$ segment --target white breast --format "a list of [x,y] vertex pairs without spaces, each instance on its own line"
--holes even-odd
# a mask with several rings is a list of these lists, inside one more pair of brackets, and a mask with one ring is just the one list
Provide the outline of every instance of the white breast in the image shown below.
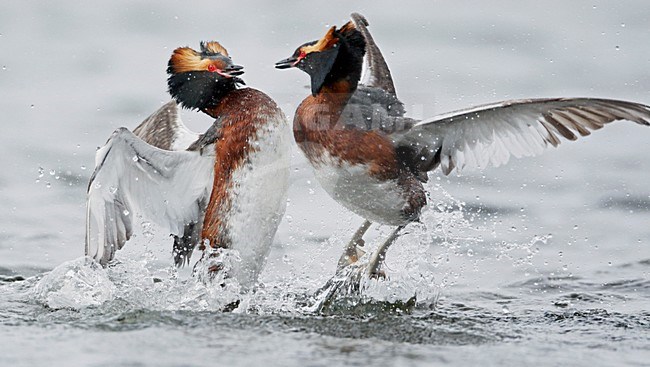
[[254,284],[263,267],[278,226],[285,212],[290,162],[290,128],[282,112],[270,117],[267,124],[257,132],[257,138],[250,143],[256,149],[250,153],[246,162],[234,172],[231,202],[231,210],[226,221],[226,230],[232,241],[232,248],[238,251],[241,260],[233,266],[232,273],[242,286],[246,287]]
[[314,165],[315,175],[326,192],[342,205],[356,214],[373,222],[392,225],[401,225],[407,222],[401,213],[406,204],[406,201],[395,180],[381,181],[369,175],[367,166],[363,165],[339,164],[338,160],[328,155],[319,163]]

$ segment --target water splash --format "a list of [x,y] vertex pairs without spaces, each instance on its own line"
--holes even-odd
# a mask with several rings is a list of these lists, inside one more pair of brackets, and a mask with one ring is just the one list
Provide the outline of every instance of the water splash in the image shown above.
[[51,308],[56,309],[64,308],[77,309],[93,306],[98,306],[107,301],[114,299],[117,289],[108,276],[107,272],[91,259],[85,257],[63,263],[42,278],[33,289],[33,298],[39,302]]

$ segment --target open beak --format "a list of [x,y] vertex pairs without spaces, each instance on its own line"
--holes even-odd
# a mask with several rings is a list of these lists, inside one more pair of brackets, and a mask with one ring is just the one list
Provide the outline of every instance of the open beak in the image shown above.
[[275,63],[275,68],[280,69],[285,69],[290,68],[296,66],[296,65],[299,60],[298,58],[292,56],[292,57],[279,61]]
[[226,77],[232,77],[244,74],[243,66],[236,65],[232,64],[228,65],[226,68],[220,71],[219,74]]

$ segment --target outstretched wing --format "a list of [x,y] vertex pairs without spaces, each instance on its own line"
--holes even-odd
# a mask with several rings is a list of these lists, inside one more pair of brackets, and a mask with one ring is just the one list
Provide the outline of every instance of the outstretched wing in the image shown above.
[[364,57],[362,81],[353,94],[341,115],[340,121],[344,127],[353,127],[364,130],[381,130],[387,133],[391,133],[411,127],[414,121],[403,117],[405,113],[404,105],[397,97],[390,71],[378,47],[368,29],[368,22],[361,14],[353,13],[351,17],[354,27],[364,36],[366,52]]
[[203,207],[209,198],[213,180],[214,145],[195,151],[167,151],[149,145],[125,128],[121,128],[115,131],[105,146],[98,150],[96,157],[96,167],[88,186],[86,229],[86,254],[104,265],[113,258],[115,251],[121,248],[131,235],[135,216],[139,215],[177,235],[181,235],[185,225],[199,222]]
[[151,115],[144,120],[133,132],[137,136],[149,144],[158,148],[166,150],[184,150],[188,148],[190,144],[197,140],[200,135],[191,131],[185,126],[181,120],[178,106],[176,102],[172,100],[161,107]]
[[352,13],[351,18],[356,28],[364,37],[366,44],[366,53],[364,57],[363,72],[361,82],[364,86],[379,88],[396,97],[396,92],[391,74],[387,64],[381,52],[367,28],[369,24],[365,17],[358,13]]
[[650,125],[650,107],[642,104],[616,100],[581,98],[513,100],[461,110],[422,121],[406,132],[392,136],[401,152],[408,156],[412,169],[422,172],[432,170],[440,166],[443,173],[447,175],[454,171],[458,173],[467,168],[484,168],[489,164],[497,166],[507,163],[511,155],[518,157],[539,155],[548,145],[557,146],[560,142],[559,136],[574,141],[580,136],[590,135],[590,131],[600,129],[607,123],[617,120],[629,120],[644,125]]

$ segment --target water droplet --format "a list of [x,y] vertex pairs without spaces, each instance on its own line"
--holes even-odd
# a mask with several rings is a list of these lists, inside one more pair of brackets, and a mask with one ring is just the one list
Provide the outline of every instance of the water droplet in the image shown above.
[[608,266],[612,266],[612,262],[610,260],[608,263]]
[[3,65],[2,68],[2,70],[7,70],[7,69],[6,65]]
[[509,314],[510,312],[509,307],[508,309],[507,305],[503,305],[502,309],[502,313],[505,314]]
[[49,172],[50,175],[52,176],[56,174],[56,171],[53,169],[52,168]]
[[573,229],[576,230],[579,228],[577,224],[575,225],[574,225]]
[[135,156],[133,156],[132,159],[134,162],[138,162],[138,158],[139,159],[137,155]]
[[50,182],[46,182],[46,188],[51,188],[51,183]]
[[81,165],[80,169],[82,170],[86,170],[86,166],[85,165]]
[[39,167],[38,170],[38,177],[40,178],[44,176],[44,169],[43,167]]
[[469,257],[473,257],[474,255],[474,251],[472,249],[468,249],[467,252],[467,256]]
[[620,27],[621,26],[623,28],[627,27],[626,26],[626,24],[625,23],[621,23]]
[[35,105],[33,104],[31,104],[30,107],[30,109],[34,109]]
[[290,256],[285,254],[282,259],[282,260],[285,264],[290,265],[292,264],[292,260]]
[[615,50],[618,51],[620,50],[620,48],[617,44],[617,46],[615,46]]
[[117,191],[117,187],[111,186],[110,188],[109,186],[109,191],[111,194],[115,194]]
[[130,213],[129,211],[125,209],[124,211],[123,209],[123,214],[124,216],[128,216]]

